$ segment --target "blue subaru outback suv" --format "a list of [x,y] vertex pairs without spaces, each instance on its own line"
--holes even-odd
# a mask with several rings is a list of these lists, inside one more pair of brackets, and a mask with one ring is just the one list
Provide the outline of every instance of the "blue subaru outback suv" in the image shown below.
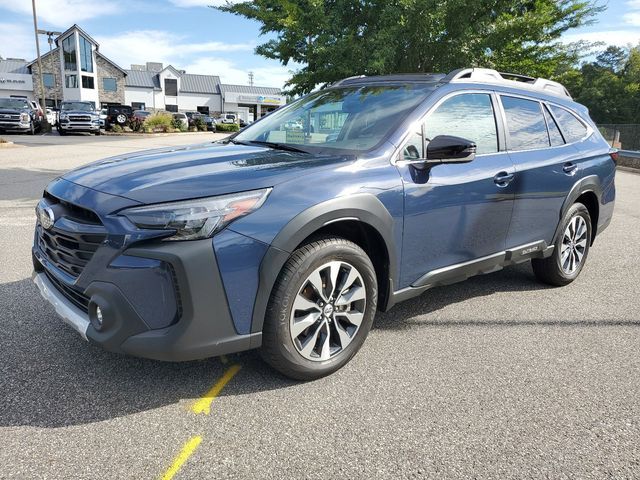
[[291,103],[222,142],[128,154],[99,161],[65,174],[48,185],[39,204],[33,250],[34,282],[59,315],[86,339],[112,351],[168,361],[190,360],[256,348],[271,365],[292,378],[311,379],[331,373],[346,364],[364,343],[377,309],[386,311],[396,303],[437,287],[529,260],[538,279],[554,286],[566,285],[578,277],[595,238],[610,222],[614,205],[615,156],[590,119],[586,108],[572,101],[564,87],[552,81],[505,74],[485,69],[462,69],[446,75],[421,74],[348,78]]

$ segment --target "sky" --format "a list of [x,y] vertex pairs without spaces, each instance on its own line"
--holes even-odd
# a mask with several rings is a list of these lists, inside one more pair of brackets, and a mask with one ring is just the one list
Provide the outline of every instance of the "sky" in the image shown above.
[[[223,83],[248,84],[248,72],[253,71],[255,85],[282,87],[296,66],[283,66],[279,62],[266,59],[254,53],[255,47],[267,39],[259,34],[259,23],[212,9],[207,6],[224,4],[225,0],[37,0],[39,29],[63,31],[76,23],[99,43],[101,52],[123,68],[130,68],[131,63],[159,62],[172,65],[189,73],[219,75]],[[599,15],[596,23],[567,33],[563,39],[567,41],[584,40],[622,46],[640,43],[640,0],[600,0],[608,9]],[[31,2],[27,0],[0,0],[0,56],[30,59],[35,58]],[[41,37],[41,49],[45,51],[49,48],[45,37]]]

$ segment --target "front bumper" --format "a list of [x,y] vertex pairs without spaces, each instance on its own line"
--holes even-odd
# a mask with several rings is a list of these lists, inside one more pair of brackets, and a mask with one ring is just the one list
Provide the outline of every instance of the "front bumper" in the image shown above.
[[92,132],[98,131],[100,128],[100,123],[74,123],[68,122],[66,123],[59,123],[59,128],[65,131]]
[[30,129],[30,122],[22,123],[24,122],[1,122],[0,120],[0,130],[24,131],[29,131]]

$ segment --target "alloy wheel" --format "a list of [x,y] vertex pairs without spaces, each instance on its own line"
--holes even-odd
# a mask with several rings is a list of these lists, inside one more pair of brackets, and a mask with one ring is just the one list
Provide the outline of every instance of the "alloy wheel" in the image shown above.
[[344,350],[354,339],[363,320],[366,304],[366,289],[362,276],[354,266],[344,261],[329,261],[312,272],[303,283],[294,300],[290,316],[290,332],[295,348],[305,358],[312,361],[324,361],[334,357]]
[[560,262],[563,272],[568,275],[572,275],[578,270],[581,265],[585,255],[587,247],[588,236],[588,228],[585,220],[581,215],[576,215],[571,219],[564,232],[561,248],[560,257]]

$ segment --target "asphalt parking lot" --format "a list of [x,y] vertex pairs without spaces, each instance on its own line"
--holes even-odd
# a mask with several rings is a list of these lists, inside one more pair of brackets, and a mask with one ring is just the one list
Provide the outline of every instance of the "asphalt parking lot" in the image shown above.
[[36,202],[47,182],[64,171],[102,157],[145,148],[211,141],[213,133],[154,137],[65,137],[62,145],[55,136],[6,137],[27,147],[0,148],[0,478],[157,478],[176,472],[175,478],[640,478],[640,256],[637,249],[640,230],[640,174],[618,172],[618,200],[613,222],[594,245],[580,280],[560,290],[537,284],[528,265],[521,265],[446,288],[436,289],[378,316],[365,346],[347,367],[327,378],[305,384],[287,380],[266,367],[254,352],[181,364],[160,363],[112,354],[88,344],[61,322],[32,285],[30,254]]

